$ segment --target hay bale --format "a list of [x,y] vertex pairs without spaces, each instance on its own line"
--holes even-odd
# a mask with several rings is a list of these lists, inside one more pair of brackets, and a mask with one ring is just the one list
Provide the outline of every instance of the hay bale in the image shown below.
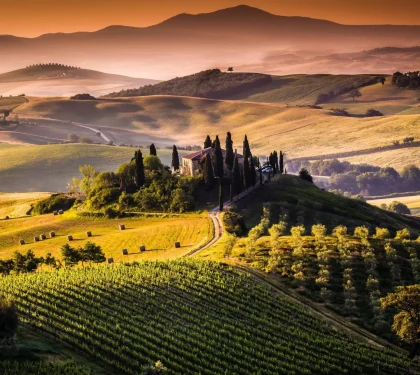
[[20,245],[25,245],[25,241],[22,239],[19,240]]
[[68,241],[73,241],[73,239],[72,235],[68,235],[67,237]]
[[50,238],[54,238],[56,236],[54,231],[53,231],[49,233],[50,237]]
[[143,245],[141,246],[139,247],[141,248],[139,248],[141,252],[142,252],[146,251],[146,247]]
[[7,217],[6,215],[5,220],[9,220],[10,219],[8,215]]
[[45,234],[41,234],[40,236],[40,240],[46,240],[46,235]]
[[34,237],[34,242],[39,242],[39,237],[37,236]]
[[126,229],[124,224],[120,224],[119,227],[120,230],[125,230]]
[[128,255],[128,250],[126,249],[122,249],[122,254],[124,255]]
[[61,215],[65,212],[61,209],[58,211],[60,215]]
[[175,248],[180,248],[181,246],[180,242],[175,242]]
[[108,260],[108,264],[113,264],[114,263],[114,259],[112,258],[108,258],[107,262]]
[[88,231],[87,233],[86,231],[86,236],[88,237],[92,237],[92,232]]
[[58,215],[58,211],[53,211],[53,215],[56,216]]

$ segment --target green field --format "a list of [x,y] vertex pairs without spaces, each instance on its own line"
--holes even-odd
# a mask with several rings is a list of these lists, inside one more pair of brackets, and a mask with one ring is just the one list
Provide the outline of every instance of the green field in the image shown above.
[[[151,259],[171,259],[185,255],[210,240],[212,233],[212,225],[209,218],[204,214],[167,215],[163,217],[151,215],[119,219],[91,218],[78,218],[74,213],[69,212],[56,217],[52,214],[7,220],[0,220],[0,259],[10,258],[14,251],[25,252],[30,249],[34,251],[37,256],[44,256],[49,253],[61,260],[61,247],[68,242],[66,235],[73,235],[72,247],[82,246],[89,240],[101,246],[107,257],[113,257],[115,262]],[[56,238],[49,238],[45,241],[35,242],[34,237],[45,233],[48,237],[51,230],[56,233]],[[126,231],[120,231],[118,227],[122,223],[126,225]],[[139,248],[142,244],[146,246],[146,252],[140,253]],[[129,251],[129,256],[123,256],[121,251],[125,248]],[[181,244],[181,248],[176,249],[174,245],[178,240]],[[87,231],[91,231],[93,236],[89,238],[85,237]],[[20,239],[24,239],[26,244],[22,246],[18,245]]]
[[[46,191],[51,192],[66,191],[67,185],[73,177],[79,176],[79,166],[86,164],[93,165],[98,171],[115,171],[120,164],[130,161],[134,154],[134,148],[97,145],[75,144],[40,145],[32,146],[10,145],[0,144],[0,192],[29,192]],[[171,165],[172,150],[158,150],[158,154],[164,164]],[[149,150],[143,150],[143,156],[149,155]],[[182,150],[178,154],[183,155]]]
[[58,338],[114,369],[115,374],[140,374],[144,365],[160,360],[172,374],[288,374],[408,374],[408,362],[402,355],[352,338],[346,333],[307,311],[304,307],[292,302],[265,284],[258,282],[254,277],[217,263],[189,260],[167,262],[152,262],[20,276],[13,276],[0,279],[0,292],[14,296],[22,321],[29,326]]

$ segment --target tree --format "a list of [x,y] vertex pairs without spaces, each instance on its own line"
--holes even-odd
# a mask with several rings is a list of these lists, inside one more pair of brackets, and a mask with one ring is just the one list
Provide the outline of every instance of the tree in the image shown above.
[[251,157],[249,145],[248,140],[246,134],[244,139],[243,146],[243,155],[244,159],[243,172],[243,184],[247,189],[250,185],[250,178],[249,171],[250,173],[249,161],[249,157]]
[[70,244],[66,244],[61,247],[61,253],[63,261],[64,261],[65,267],[71,267],[75,265],[77,265],[80,260],[80,253],[74,248],[69,245]]
[[10,114],[10,111],[8,110],[4,110],[1,112],[3,115],[3,120],[5,121]]
[[233,70],[233,67],[228,67],[227,71],[229,72],[233,72],[234,68]]
[[354,89],[349,93],[351,94],[349,94],[351,98],[352,98],[354,102],[356,97],[357,98],[358,98],[362,96],[362,94],[360,90],[358,89]]
[[280,151],[279,158],[279,173],[282,174],[284,173],[284,155],[282,151]]
[[155,156],[157,156],[157,151],[155,145],[152,143],[150,146],[150,155]]
[[94,184],[94,182],[99,173],[93,166],[89,165],[83,165],[79,167],[80,174],[81,172],[82,177],[80,180],[76,179],[72,180],[74,184],[79,184],[79,189],[87,196],[90,192]]
[[223,178],[219,178],[219,211],[222,212],[223,212],[224,202],[223,182]]
[[233,195],[238,195],[241,191],[242,184],[241,181],[241,177],[237,155],[235,154],[233,167],[232,172],[232,176],[231,191]]
[[179,163],[179,157],[176,145],[174,145],[173,148],[172,157],[172,161],[171,166],[172,166],[174,171],[178,171],[180,166]]
[[140,189],[145,183],[145,176],[143,158],[141,150],[139,148],[139,150],[135,152],[134,161],[135,159],[136,172],[136,176],[135,174],[137,188]]
[[101,263],[105,262],[106,259],[101,247],[96,245],[95,244],[91,242],[87,242],[84,247],[79,250],[79,260],[82,261],[82,265],[84,262],[95,263]]
[[0,297],[0,339],[8,339],[13,337],[18,327],[19,321],[16,308],[13,301],[11,299]]
[[164,166],[158,156],[148,155],[144,160],[144,169],[146,169],[153,172],[154,171],[162,171],[164,168]]
[[232,171],[234,162],[234,158],[233,143],[230,132],[227,132],[226,143],[226,148],[225,163],[230,171]]
[[299,177],[302,179],[311,183],[313,183],[313,179],[312,177],[306,168],[302,168],[299,173]]
[[250,167],[249,165],[250,170],[249,174],[250,184],[251,186],[255,186],[256,182],[256,170],[254,162],[254,159],[251,154],[250,161]]
[[388,205],[388,210],[401,214],[404,214],[411,215],[411,212],[407,205],[397,201],[394,201]]
[[389,294],[385,297],[380,299],[382,309],[392,308],[399,312],[394,317],[394,322],[392,328],[395,333],[403,340],[414,345],[413,349],[409,356],[410,359],[414,358],[420,351],[420,285],[412,285],[408,286],[400,286],[395,289],[395,292]]
[[78,143],[80,139],[80,138],[77,134],[73,133],[69,133],[67,138],[69,142],[74,143]]
[[27,273],[35,271],[40,263],[42,263],[42,258],[37,258],[32,250],[28,250],[24,255],[16,251],[14,253],[12,257],[13,264],[13,268],[16,273]]
[[204,149],[211,147],[212,147],[212,141],[209,135],[207,135],[204,143]]
[[212,190],[214,187],[215,183],[215,179],[214,175],[212,162],[211,158],[210,153],[207,153],[205,157],[204,163],[203,174],[205,185],[208,190]]
[[380,81],[382,84],[383,85],[384,85],[386,81],[385,77],[380,77]]
[[213,159],[214,176],[219,178],[223,178],[224,173],[223,168],[224,170],[224,165],[223,156],[218,136],[216,136],[215,143],[214,152],[213,150],[213,155],[214,161]]

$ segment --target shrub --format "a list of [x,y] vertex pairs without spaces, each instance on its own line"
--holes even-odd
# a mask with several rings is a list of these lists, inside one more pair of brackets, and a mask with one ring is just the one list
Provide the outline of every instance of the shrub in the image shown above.
[[311,231],[312,235],[318,238],[326,237],[325,236],[327,232],[327,229],[325,225],[319,224],[317,224],[312,226],[312,230]]
[[369,234],[369,229],[365,226],[358,226],[360,227],[356,227],[354,231],[354,236],[360,238],[361,240],[365,240],[368,238]]
[[371,117],[384,116],[382,115],[384,114],[379,111],[371,108],[371,109],[366,110],[365,115],[367,117]]
[[223,222],[226,232],[240,236],[245,234],[247,229],[246,226],[244,218],[240,215],[236,213],[231,211],[228,211],[223,214]]
[[396,232],[396,234],[395,239],[402,240],[409,240],[411,237],[409,230],[406,228],[405,228],[401,230]]
[[386,228],[376,228],[376,231],[375,238],[382,239],[386,239],[390,238],[390,233],[388,229]]
[[69,134],[68,135],[67,140],[72,143],[78,143],[80,141],[80,137],[76,134],[75,133],[71,133]]
[[18,317],[16,308],[12,300],[0,296],[0,339],[5,339],[13,337],[17,329],[19,321],[18,322]]
[[36,203],[33,209],[34,214],[40,215],[50,213],[54,211],[61,210],[67,210],[71,208],[75,202],[76,198],[69,197],[64,194],[53,194],[48,198]]
[[333,236],[338,237],[342,237],[347,235],[347,227],[342,225],[335,227],[332,232]]
[[338,116],[350,116],[350,113],[346,110],[343,108],[331,108],[331,111],[333,115]]
[[79,141],[81,143],[89,144],[93,144],[94,142],[89,138],[80,138]]
[[72,100],[96,100],[96,98],[90,95],[91,94],[78,94],[71,97]]

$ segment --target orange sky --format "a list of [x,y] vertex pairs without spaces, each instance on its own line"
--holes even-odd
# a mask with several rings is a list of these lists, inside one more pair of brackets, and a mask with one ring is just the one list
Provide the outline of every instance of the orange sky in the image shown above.
[[419,12],[420,8],[419,0],[244,0],[240,1],[230,0],[150,0],[146,1],[142,0],[0,0],[2,13],[0,25],[0,34],[8,34],[32,37],[45,33],[58,32],[93,31],[113,24],[137,26],[146,26],[158,23],[174,15],[185,12],[192,13],[208,12],[227,7],[243,4],[257,7],[281,15],[295,15],[326,19],[341,23],[352,24],[420,24]]

